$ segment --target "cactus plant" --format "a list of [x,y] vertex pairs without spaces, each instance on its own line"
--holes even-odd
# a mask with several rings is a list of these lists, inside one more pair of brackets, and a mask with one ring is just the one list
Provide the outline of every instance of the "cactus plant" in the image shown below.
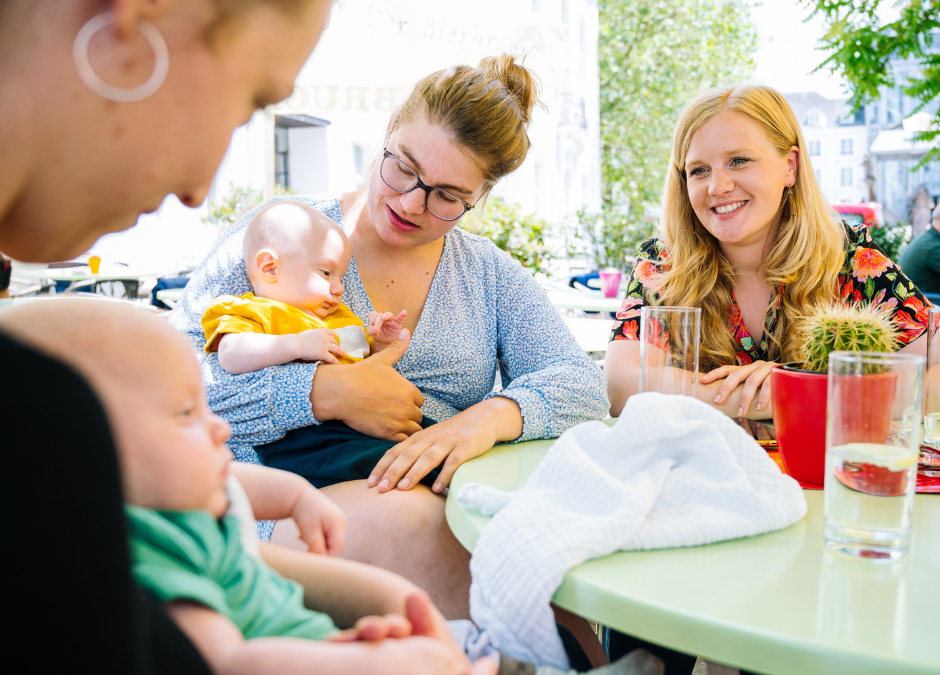
[[823,373],[828,372],[829,354],[833,351],[855,351],[894,352],[899,345],[897,328],[885,312],[866,305],[835,305],[818,307],[804,318],[803,366],[807,370]]

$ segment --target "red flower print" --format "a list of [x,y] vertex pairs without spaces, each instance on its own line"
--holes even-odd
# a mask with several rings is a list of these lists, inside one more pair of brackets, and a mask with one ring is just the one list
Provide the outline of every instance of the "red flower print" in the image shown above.
[[633,277],[639,282],[645,286],[659,273],[655,264],[648,260],[641,260],[636,263],[633,272]]
[[654,319],[650,319],[646,334],[646,342],[666,351],[668,351],[671,340],[670,334],[660,320]]
[[736,354],[737,365],[747,365],[753,362],[753,360],[750,355],[746,352],[742,351],[738,351]]
[[729,323],[732,327],[739,326],[742,322],[742,317],[739,305],[735,302],[729,307],[729,316],[728,314]]
[[[638,340],[638,321],[635,320],[629,321],[622,322],[623,328],[622,335],[614,335],[614,340],[624,340],[628,339],[633,340]],[[615,321],[613,329],[615,334],[620,322],[616,322]]]
[[929,313],[930,305],[922,303],[916,296],[912,295],[903,301],[903,306],[914,311],[915,321],[923,327],[926,327]]
[[639,321],[635,320],[631,321],[625,322],[623,332],[625,337],[629,339],[638,340]]
[[858,247],[856,250],[852,260],[852,274],[859,282],[864,283],[867,279],[881,276],[889,267],[893,266],[892,261],[876,250]]

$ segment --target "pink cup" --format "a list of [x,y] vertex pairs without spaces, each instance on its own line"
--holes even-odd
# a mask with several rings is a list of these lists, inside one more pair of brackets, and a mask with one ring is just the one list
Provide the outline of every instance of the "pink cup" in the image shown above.
[[618,297],[621,279],[621,272],[618,270],[604,270],[599,272],[602,291],[604,296],[609,298]]

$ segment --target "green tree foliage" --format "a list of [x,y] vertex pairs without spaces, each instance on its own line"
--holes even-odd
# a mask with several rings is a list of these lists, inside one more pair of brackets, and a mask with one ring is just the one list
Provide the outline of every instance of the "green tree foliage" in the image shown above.
[[751,71],[758,40],[744,0],[600,0],[599,39],[600,103],[603,193],[601,214],[580,214],[581,239],[590,243],[597,265],[622,268],[625,244],[632,245],[653,233],[655,222],[648,216],[660,200],[675,122],[682,107],[698,92],[709,87],[742,83]]
[[[223,229],[233,224],[248,211],[262,202],[264,194],[260,188],[243,187],[229,184],[229,191],[226,196],[210,203],[208,215],[202,218],[203,222],[216,225]],[[289,195],[294,193],[290,189],[280,185],[275,185],[275,196]]]
[[[880,98],[879,87],[891,88],[900,83],[902,90],[920,103],[915,112],[926,109],[933,114],[930,127],[918,135],[919,140],[931,141],[940,137],[940,111],[931,109],[940,96],[940,35],[940,0],[902,0],[892,3],[899,13],[898,20],[882,24],[878,10],[889,4],[886,0],[801,0],[801,4],[811,9],[810,17],[821,14],[826,24],[826,32],[820,46],[831,53],[819,68],[829,67],[831,71],[844,77],[852,90],[852,103],[857,107]],[[892,58],[915,58],[922,62],[922,75],[898,83],[888,61]],[[934,147],[924,160],[940,159],[940,147]]]
[[531,214],[523,214],[519,204],[508,204],[498,197],[488,200],[481,220],[475,225],[468,227],[469,231],[488,238],[495,243],[497,247],[507,252],[533,273],[549,274],[547,264],[556,257],[546,243],[545,239],[551,236],[552,228],[548,222]]

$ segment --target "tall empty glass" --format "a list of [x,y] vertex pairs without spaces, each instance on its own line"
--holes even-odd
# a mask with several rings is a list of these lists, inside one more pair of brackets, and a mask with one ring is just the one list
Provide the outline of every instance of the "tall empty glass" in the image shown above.
[[927,359],[925,379],[925,389],[924,444],[940,451],[940,308],[929,309],[927,327]]
[[913,510],[920,436],[924,366],[925,359],[920,356],[887,353],[834,351],[829,356],[825,492],[825,538],[827,548],[858,557],[894,559],[902,557],[908,550]]
[[640,350],[640,392],[655,392],[695,396],[698,379],[701,326],[701,310],[697,308],[681,307],[644,307],[641,311]]

